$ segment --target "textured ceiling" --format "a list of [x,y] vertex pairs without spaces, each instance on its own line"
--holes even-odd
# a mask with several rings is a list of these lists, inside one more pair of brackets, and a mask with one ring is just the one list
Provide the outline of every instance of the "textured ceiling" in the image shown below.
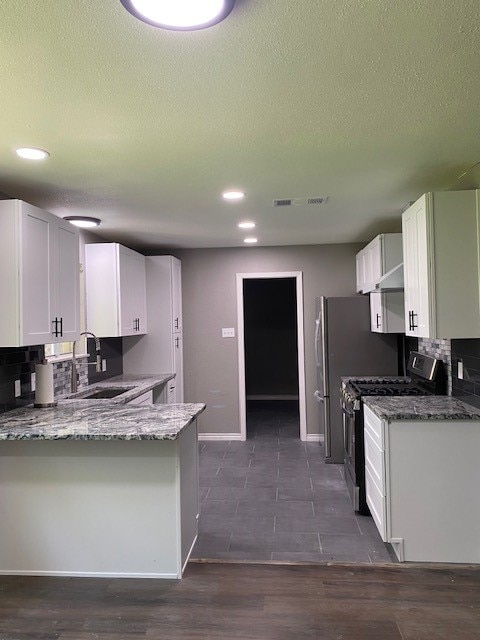
[[[135,20],[117,0],[3,0],[0,4],[0,191],[27,200],[62,216],[75,213],[102,217],[101,235],[152,252],[157,248],[239,246],[245,234],[235,227],[240,219],[255,219],[260,246],[366,241],[378,232],[399,230],[401,209],[427,190],[471,187],[470,167],[480,160],[480,3],[476,0],[239,0],[226,22],[209,29],[186,33],[160,30]],[[29,145],[48,149],[52,155],[46,163],[26,163],[12,153],[13,148]],[[272,199],[328,195],[328,204],[274,209]],[[248,197],[241,203],[224,203],[219,194],[229,186],[244,189]]]

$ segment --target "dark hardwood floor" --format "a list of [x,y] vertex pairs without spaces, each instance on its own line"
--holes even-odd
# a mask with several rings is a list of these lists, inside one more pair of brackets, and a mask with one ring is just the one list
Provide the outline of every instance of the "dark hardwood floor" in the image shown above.
[[225,563],[190,563],[182,581],[2,576],[0,580],[0,640],[157,640],[161,639],[214,640],[471,640],[480,638],[480,573],[477,568],[448,566],[424,567],[401,565],[292,565]]

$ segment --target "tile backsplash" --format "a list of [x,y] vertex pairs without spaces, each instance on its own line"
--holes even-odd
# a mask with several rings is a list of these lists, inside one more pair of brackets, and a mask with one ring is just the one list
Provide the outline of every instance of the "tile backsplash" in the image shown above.
[[[44,357],[44,348],[42,344],[39,346],[33,346],[17,348],[0,348],[0,413],[34,402],[34,393],[31,388],[31,373],[35,373],[35,364],[41,361]],[[15,397],[15,380],[20,380],[21,396]]]
[[452,395],[452,340],[448,339],[440,339],[418,338],[418,351],[436,358],[442,360],[444,364],[447,383],[447,395]]
[[[453,395],[468,403],[480,409],[480,339],[452,339],[452,395]],[[458,378],[458,367],[460,361],[463,367],[463,378]]]

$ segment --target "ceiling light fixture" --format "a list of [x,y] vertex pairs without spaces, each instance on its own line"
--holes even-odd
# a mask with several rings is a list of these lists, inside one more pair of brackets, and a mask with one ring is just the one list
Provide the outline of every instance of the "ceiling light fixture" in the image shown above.
[[250,229],[255,228],[256,224],[254,222],[246,221],[244,222],[239,222],[237,226],[242,229]]
[[223,198],[227,200],[240,200],[244,198],[245,197],[245,193],[241,191],[227,191],[222,194]]
[[83,228],[90,228],[95,227],[100,225],[101,221],[100,219],[94,217],[78,216],[67,216],[63,218],[63,219],[78,227]]
[[27,147],[23,148],[16,148],[16,154],[20,157],[24,159],[35,160],[43,160],[49,157],[50,154],[45,150],[38,148],[32,148]]
[[193,30],[206,28],[214,25],[222,21],[229,15],[233,8],[236,0],[120,0],[123,6],[136,18],[153,26],[174,30]]
[[258,242],[258,239],[254,237],[248,237],[244,239],[244,243],[250,244],[254,244]]

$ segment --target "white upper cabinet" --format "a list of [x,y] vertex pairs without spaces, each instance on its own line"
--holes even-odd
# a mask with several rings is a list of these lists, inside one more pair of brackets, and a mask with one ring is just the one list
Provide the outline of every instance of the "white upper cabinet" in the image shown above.
[[474,190],[427,193],[406,210],[402,216],[405,288],[405,330],[407,335],[430,338],[480,338],[479,246],[478,215],[479,192]]
[[367,293],[375,290],[376,286],[381,277],[402,263],[403,259],[402,254],[402,233],[390,233],[388,234],[381,234],[377,236],[363,249],[356,255],[357,283],[357,293]]
[[117,243],[99,243],[85,245],[87,329],[99,337],[114,337],[146,334],[147,330],[145,256]]
[[0,200],[0,271],[2,275],[0,283],[0,298],[2,306],[0,321],[0,346],[24,346],[78,340],[80,333],[79,297],[79,232],[74,226],[60,218],[20,200]]
[[405,330],[404,313],[404,296],[403,291],[381,292],[370,292],[371,331],[381,333],[403,333]]

